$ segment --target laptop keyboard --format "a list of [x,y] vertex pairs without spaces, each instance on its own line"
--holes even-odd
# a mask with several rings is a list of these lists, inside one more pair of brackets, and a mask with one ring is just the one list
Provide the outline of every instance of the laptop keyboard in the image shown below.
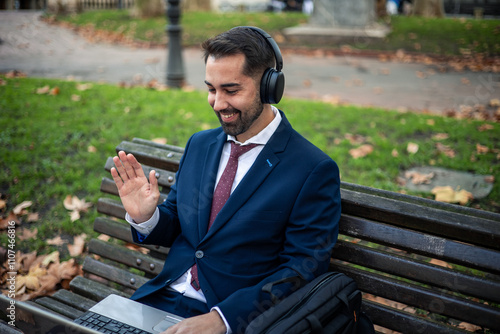
[[80,317],[74,320],[74,322],[81,325],[95,330],[103,333],[120,334],[153,334],[143,330],[106,317],[96,313],[89,311]]

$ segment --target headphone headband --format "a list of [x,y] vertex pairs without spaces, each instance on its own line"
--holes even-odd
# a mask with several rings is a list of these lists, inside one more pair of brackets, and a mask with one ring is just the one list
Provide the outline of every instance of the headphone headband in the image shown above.
[[257,27],[251,26],[241,26],[241,28],[247,28],[252,30],[260,34],[266,41],[273,50],[274,56],[275,54],[276,64],[276,70],[280,72],[282,72],[281,71],[283,67],[283,61],[281,53],[279,48],[276,42],[268,33],[261,29]]

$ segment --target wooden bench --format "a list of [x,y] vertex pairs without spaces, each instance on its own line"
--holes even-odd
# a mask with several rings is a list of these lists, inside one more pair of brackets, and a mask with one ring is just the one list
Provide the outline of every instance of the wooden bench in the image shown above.
[[[355,279],[364,295],[364,309],[376,325],[404,333],[464,333],[457,326],[463,322],[490,329],[489,333],[500,332],[500,215],[492,213],[342,182],[342,214],[339,239],[333,253],[330,270],[343,272]],[[89,254],[83,262],[84,276],[73,279],[69,290],[59,290],[54,296],[37,299],[37,304],[72,319],[76,318],[97,302],[111,293],[128,296],[146,281],[160,272],[169,249],[156,246],[132,247],[130,228],[123,219],[125,212],[117,195],[116,187],[109,174],[102,179],[101,190],[105,195],[98,201],[97,209],[102,215],[95,220],[94,229],[100,234],[109,237],[92,239],[88,246]],[[184,150],[178,147],[159,144],[140,139],[120,143],[116,149],[134,154],[142,164],[147,174],[152,167],[158,172],[162,193],[160,201],[165,199],[171,186],[175,181],[175,173]],[[108,173],[113,164],[110,157],[104,166]]]

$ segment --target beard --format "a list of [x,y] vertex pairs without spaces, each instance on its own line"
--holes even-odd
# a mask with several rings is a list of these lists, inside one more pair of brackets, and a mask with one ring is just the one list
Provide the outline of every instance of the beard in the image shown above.
[[[216,113],[223,130],[226,134],[231,135],[235,137],[241,134],[246,132],[252,125],[261,115],[263,111],[263,105],[260,99],[256,99],[256,100],[250,107],[250,108],[243,112],[240,110],[231,107]],[[238,115],[238,118],[235,122],[227,123],[222,120],[221,113],[234,113]]]

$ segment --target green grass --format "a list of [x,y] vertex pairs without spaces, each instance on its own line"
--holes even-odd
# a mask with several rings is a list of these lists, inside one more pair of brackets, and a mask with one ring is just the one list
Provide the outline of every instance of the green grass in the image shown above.
[[[490,56],[500,55],[500,20],[485,20],[448,18],[440,19],[416,17],[394,16],[380,21],[391,26],[391,32],[385,39],[378,42],[365,40],[361,38],[351,46],[358,49],[394,51],[402,49],[408,52],[442,55],[466,55],[479,53]],[[300,13],[289,12],[277,14],[273,13],[222,13],[200,12],[187,12],[182,14],[181,23],[183,30],[183,45],[188,46],[197,46],[207,38],[239,25],[254,25],[262,28],[278,38],[280,46],[287,46],[287,41],[279,35],[282,29],[307,23],[308,17]],[[166,18],[162,17],[151,19],[138,19],[130,17],[129,12],[125,10],[119,11],[105,10],[103,11],[90,11],[77,15],[57,17],[57,20],[67,22],[82,27],[89,26],[104,30],[123,33],[131,39],[143,41],[149,41],[162,44],[166,42]],[[338,48],[340,45],[307,45],[313,48]]]
[[[6,79],[6,85],[0,87],[0,192],[6,198],[8,206],[4,214],[26,199],[34,202],[28,211],[41,213],[39,221],[31,224],[23,222],[22,226],[29,228],[38,227],[38,240],[18,241],[19,249],[37,249],[41,252],[52,250],[44,241],[57,235],[70,236],[84,232],[91,235],[97,199],[101,196],[99,190],[101,179],[106,173],[103,168],[106,159],[114,154],[116,145],[122,141],[136,137],[148,139],[166,137],[169,144],[184,146],[191,134],[204,129],[219,125],[206,101],[206,93],[172,90],[160,92],[144,88],[125,88],[104,84],[94,84],[90,90],[78,91],[76,82],[31,78]],[[491,123],[493,130],[477,131],[484,122],[409,113],[400,113],[371,108],[361,108],[285,98],[279,105],[295,128],[339,163],[343,181],[394,191],[402,190],[397,184],[396,179],[400,171],[415,166],[434,164],[443,167],[500,177],[500,166],[497,154],[500,143],[500,131],[498,123]],[[68,195],[75,195],[95,205],[79,220],[72,223],[62,201]],[[348,150],[358,147],[345,138],[349,134],[365,136],[365,142],[374,146],[374,152],[363,158],[353,160]],[[500,186],[497,181],[490,195],[485,199],[469,204],[486,210],[499,211]],[[438,133],[447,133],[450,138],[440,141],[457,149],[457,157],[450,158],[437,151],[432,137]],[[46,85],[59,87],[60,95],[38,95],[35,90]],[[416,155],[408,154],[406,150],[408,142],[418,143],[420,149]],[[481,155],[476,153],[476,143],[489,147],[491,152]],[[0,242],[5,243],[6,234],[1,233]],[[72,101],[72,95],[81,96],[79,101]],[[391,156],[394,149],[400,154],[397,158]],[[97,152],[89,152],[89,146],[95,147]]]

